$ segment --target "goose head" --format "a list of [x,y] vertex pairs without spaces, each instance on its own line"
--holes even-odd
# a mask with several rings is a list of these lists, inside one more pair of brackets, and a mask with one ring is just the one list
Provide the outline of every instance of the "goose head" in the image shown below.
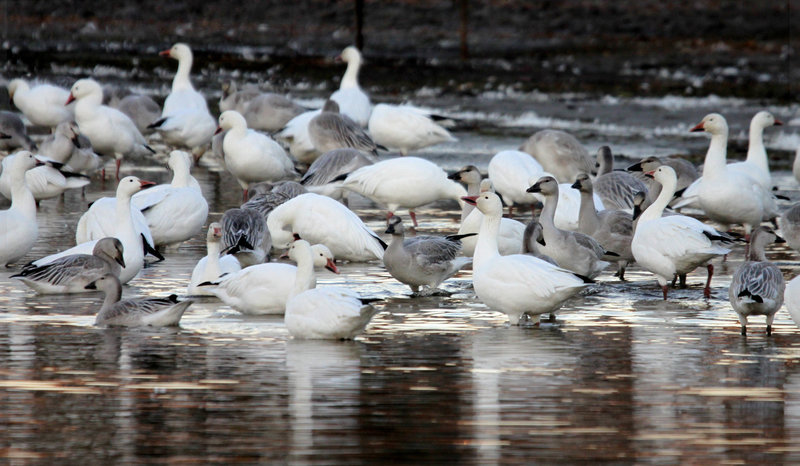
[[340,108],[339,104],[335,101],[331,99],[328,99],[322,108],[322,112],[332,113],[336,113],[336,114],[340,113]]
[[702,121],[689,131],[694,132],[704,131],[713,135],[724,134],[728,134],[728,126],[725,118],[721,115],[717,113],[712,113],[705,116]]
[[96,243],[93,249],[93,255],[102,257],[104,256],[118,263],[121,267],[125,267],[124,256],[123,258],[124,251],[123,246],[120,240],[114,237],[104,237]]
[[387,223],[388,225],[385,231],[386,234],[390,234],[398,236],[404,236],[404,226],[400,217],[395,215],[388,219]]
[[108,273],[85,286],[85,289],[98,290],[105,292],[107,294],[111,294],[114,292],[121,293],[121,284],[118,277],[117,278],[114,274]]
[[322,244],[316,244],[310,247],[315,267],[322,267],[336,274],[340,273],[338,268],[336,266],[334,256],[328,247]]
[[169,57],[181,61],[187,59],[192,59],[192,52],[190,48],[187,44],[183,43],[176,43],[169,49],[159,52],[159,55]]
[[492,183],[490,179],[486,178],[481,181],[480,186],[480,193],[489,192],[494,192],[494,189]]
[[677,177],[676,173],[673,168],[667,165],[662,165],[652,172],[648,172],[658,183],[665,187],[668,186],[672,186],[673,190],[677,183]]
[[22,178],[22,173],[33,168],[38,165],[43,165],[43,163],[37,159],[32,152],[24,150],[8,156],[4,160],[4,163],[8,159],[8,165],[4,164],[3,165],[8,167],[9,174],[13,174],[11,178]]
[[550,176],[544,176],[526,190],[527,192],[532,193],[540,193],[546,197],[551,196],[558,196],[558,181],[554,177]]
[[214,222],[209,225],[207,235],[207,243],[219,243],[222,238],[222,228],[220,222]]
[[477,167],[473,165],[467,165],[456,172],[449,175],[448,174],[448,178],[455,181],[459,181],[468,185],[471,185],[481,183],[482,177]]
[[611,150],[609,146],[603,146],[599,148],[596,158],[596,164],[595,166],[598,176],[607,173],[611,172],[613,169],[613,155]]
[[99,83],[92,79],[87,78],[76,81],[71,88],[69,97],[65,104],[65,106],[76,100],[86,99],[93,101],[98,105],[102,104],[103,93],[102,88]]
[[171,170],[175,173],[188,173],[189,169],[191,166],[191,160],[190,156],[187,152],[179,150],[173,150],[170,154],[168,161],[168,165]]
[[361,62],[362,56],[359,50],[354,46],[347,46],[335,60],[343,62],[350,64],[351,63],[355,63],[357,64]]
[[219,125],[215,133],[216,134],[233,129],[247,128],[246,120],[240,113],[234,110],[228,110],[221,114],[218,121]]
[[7,86],[7,89],[9,96],[10,101],[13,103],[14,94],[19,91],[23,92],[29,90],[29,86],[27,82],[22,79],[18,78],[10,81]]
[[155,183],[153,182],[142,180],[135,176],[127,176],[120,180],[116,192],[116,197],[130,197],[137,192],[155,185]]
[[480,212],[487,216],[492,217],[490,216],[498,217],[502,216],[503,208],[502,202],[497,194],[487,191],[475,196],[466,196],[462,197],[463,201],[477,207]]
[[751,119],[751,126],[759,127],[763,129],[772,126],[779,126],[784,124],[781,121],[777,119],[768,111],[760,111]]
[[631,165],[625,170],[633,172],[635,171],[642,172],[647,172],[656,170],[662,164],[661,160],[654,156],[650,156],[643,159],[639,162]]
[[573,188],[586,193],[593,194],[593,187],[591,179],[588,174],[582,173],[577,176],[575,182],[570,186]]

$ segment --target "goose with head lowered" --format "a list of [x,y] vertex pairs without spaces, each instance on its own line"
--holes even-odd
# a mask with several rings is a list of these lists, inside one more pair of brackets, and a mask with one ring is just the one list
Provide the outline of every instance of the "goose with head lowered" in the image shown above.
[[508,316],[510,325],[518,324],[523,315],[529,315],[537,325],[541,314],[554,312],[567,300],[584,288],[591,280],[529,255],[516,254],[500,256],[497,245],[497,239],[503,208],[499,197],[491,192],[485,192],[476,197],[464,197],[465,201],[473,204],[483,213],[483,217],[473,260],[473,282],[475,291],[478,297],[491,308],[503,312]]
[[86,285],[87,290],[99,290],[104,292],[105,296],[102,306],[96,317],[95,326],[125,326],[129,327],[150,326],[154,327],[177,326],[184,313],[193,302],[192,300],[177,301],[177,296],[173,294],[165,298],[131,298],[121,301],[122,287],[118,278],[112,274],[107,274]]
[[73,109],[64,105],[70,94],[67,90],[55,85],[44,83],[38,83],[33,85],[22,79],[18,78],[10,81],[7,86],[9,97],[11,101],[25,116],[33,125],[51,128],[56,128],[60,123],[73,120]]
[[446,129],[434,122],[430,115],[418,108],[406,105],[377,104],[374,108],[370,117],[368,126],[369,132],[376,143],[386,147],[391,150],[398,150],[402,156],[406,156],[410,152],[441,143],[458,141]]
[[578,140],[570,134],[560,130],[544,129],[533,135],[518,149],[529,154],[540,163],[546,172],[553,175],[560,183],[572,183],[577,175],[581,173],[593,173],[594,164],[588,152]]

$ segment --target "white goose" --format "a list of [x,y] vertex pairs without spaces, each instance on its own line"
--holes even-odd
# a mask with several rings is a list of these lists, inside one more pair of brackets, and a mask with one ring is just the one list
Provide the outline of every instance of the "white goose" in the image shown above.
[[222,228],[220,223],[214,222],[209,225],[207,236],[207,256],[200,259],[193,270],[187,290],[189,295],[196,296],[214,296],[208,288],[199,286],[201,283],[217,281],[223,275],[236,273],[241,270],[241,266],[236,258],[231,255],[226,255],[220,256],[220,243],[222,236]]
[[116,160],[116,179],[119,180],[119,168],[123,157],[130,155],[156,153],[147,144],[144,138],[130,118],[120,111],[102,104],[103,95],[101,86],[95,81],[91,79],[81,79],[73,84],[67,103],[77,101],[75,108],[75,119],[80,129],[81,133],[89,139],[94,150],[102,154],[113,156]]
[[538,179],[545,174],[541,164],[525,152],[513,150],[505,150],[494,155],[488,165],[488,176],[498,195],[500,195],[504,203],[508,208],[509,217],[513,217],[513,208],[515,204],[532,205],[539,201],[527,191],[530,185],[529,179]]
[[[668,292],[667,282],[677,274],[686,274],[715,257],[729,253],[730,249],[724,247],[719,244],[731,240],[728,236],[693,218],[682,215],[662,216],[663,211],[674,195],[677,179],[675,172],[670,166],[660,166],[652,175],[662,186],[659,196],[639,217],[631,245],[633,255],[639,265],[655,274],[666,301]],[[707,264],[708,278],[704,291],[705,297],[710,297],[710,284],[713,273],[713,265]]]
[[787,311],[789,312],[790,316],[797,326],[800,327],[800,275],[794,278],[787,284],[784,295]]
[[551,174],[561,183],[572,183],[577,175],[581,173],[592,173],[594,165],[588,152],[575,137],[565,132],[558,130],[545,129],[533,134],[519,149],[531,155],[541,164],[545,171]]
[[218,132],[227,131],[223,141],[224,160],[227,169],[237,180],[244,190],[243,202],[247,200],[247,191],[251,183],[266,181],[276,181],[290,176],[295,173],[293,163],[282,147],[268,136],[249,129],[243,116],[237,112],[229,110],[224,112],[220,115]]
[[447,130],[434,122],[425,112],[412,106],[402,105],[377,104],[373,109],[368,124],[369,132],[375,142],[392,150],[397,150],[405,157],[409,152],[445,142],[453,142],[458,141]]
[[294,239],[294,233],[310,242],[325,244],[337,258],[356,262],[382,259],[386,245],[376,234],[365,225],[357,215],[340,203],[331,198],[313,193],[307,193],[291,199],[274,209],[267,220],[274,247],[281,249],[287,248]]
[[[581,199],[580,192],[572,188],[572,183],[559,183],[557,208],[555,214],[554,222],[556,227],[562,230],[571,231],[579,231],[579,223]],[[605,207],[597,194],[593,193],[594,206],[597,211],[603,211]],[[548,201],[546,197],[539,193],[532,193],[545,207]],[[529,185],[534,184],[539,178],[534,177],[529,180]]]
[[[523,240],[525,225],[519,221],[503,217],[501,221],[498,234],[498,250],[501,255],[519,254],[523,252]],[[491,181],[487,179],[480,181],[480,174],[475,166],[468,166],[451,176],[451,179],[457,179],[468,184],[468,196],[475,196],[483,192],[493,192]],[[462,219],[458,234],[465,235],[472,233],[478,233],[484,215],[467,202],[462,211]],[[462,254],[469,257],[473,257],[477,241],[476,235],[462,238]]]
[[293,243],[288,252],[289,257],[297,263],[296,278],[286,306],[284,321],[289,332],[296,339],[351,339],[362,332],[371,319],[378,312],[370,305],[364,305],[356,292],[342,287],[326,287],[322,288],[308,287],[309,281],[301,278],[309,274],[313,275],[312,257],[313,253],[309,243],[303,240],[298,240]]
[[38,238],[38,225],[36,217],[36,206],[34,196],[27,187],[25,173],[36,165],[37,161],[32,153],[28,151],[17,152],[13,162],[2,172],[11,174],[11,196],[12,202],[9,209],[0,211],[0,265],[7,266],[27,254]]
[[199,184],[190,172],[192,162],[190,156],[187,152],[175,150],[170,153],[168,164],[173,173],[172,183],[159,185],[134,195],[132,200],[133,206],[142,212],[147,222],[155,245],[175,246],[189,239],[200,232],[207,219],[208,213],[208,204],[202,193]]
[[348,46],[343,51],[336,59],[347,63],[347,67],[344,75],[340,83],[340,88],[329,97],[338,103],[342,113],[348,116],[359,125],[363,127],[367,126],[370,117],[371,109],[370,99],[359,85],[358,76],[362,61],[362,57],[360,52],[356,47]]
[[[156,185],[152,182],[141,180],[134,176],[127,176],[120,181],[116,191],[114,226],[112,234],[105,235],[118,238],[123,245],[125,266],[120,273],[120,281],[125,284],[135,277],[142,268],[144,263],[144,251],[141,234],[135,227],[131,206],[131,197],[142,189]],[[43,258],[32,262],[37,266],[47,264],[62,257],[74,254],[91,254],[98,239],[82,242],[72,248]]]
[[[61,170],[54,167],[62,164],[47,162],[30,170],[25,173],[26,184],[37,202],[59,196],[69,189],[81,188],[89,184],[91,179],[83,175]],[[7,198],[11,199],[11,180],[13,176],[7,168],[16,155],[12,154],[7,156],[0,163],[4,171],[0,175],[0,193]]]
[[145,326],[161,327],[166,326],[177,326],[186,309],[194,302],[192,300],[178,301],[175,294],[165,298],[131,298],[121,301],[122,287],[118,278],[112,274],[107,274],[88,284],[86,288],[91,290],[96,289],[104,292],[105,296],[102,306],[96,317],[95,325],[102,326],[126,326],[130,327]]
[[[296,284],[304,289],[313,288],[316,284],[316,278],[313,272],[297,274],[298,267],[284,263],[273,262],[251,266],[234,273],[223,276],[216,281],[201,283],[200,287],[205,287],[227,305],[244,314],[250,315],[283,314],[285,310],[287,301]],[[317,244],[312,247],[313,267],[324,267],[333,272],[338,273],[333,256],[327,247]],[[302,281],[298,285],[297,280]]]
[[414,226],[418,225],[414,208],[444,199],[452,199],[462,203],[461,198],[467,194],[462,185],[448,179],[448,174],[436,164],[425,159],[414,157],[398,157],[363,167],[348,175],[342,183],[342,187],[363,195],[379,205],[387,207],[388,211],[387,218],[391,217],[398,208],[408,209]]
[[309,165],[321,154],[315,147],[311,139],[308,128],[310,121],[315,117],[321,113],[321,109],[305,112],[295,117],[288,122],[281,131],[276,134],[276,138],[286,143],[289,147],[289,153],[301,163]]
[[537,325],[541,314],[554,312],[568,299],[576,294],[587,285],[583,279],[568,271],[529,255],[516,254],[504,256],[500,255],[497,246],[497,236],[503,209],[500,199],[495,193],[485,192],[476,197],[465,198],[466,202],[474,203],[484,215],[473,262],[473,282],[476,295],[490,307],[507,314],[511,324],[518,324],[523,314],[529,314]]
[[66,121],[59,124],[52,133],[39,143],[38,154],[49,159],[65,165],[70,158],[75,148],[75,139],[79,133],[79,129],[77,125],[74,121]]
[[178,60],[178,69],[173,79],[171,92],[165,100],[160,119],[149,126],[157,130],[168,144],[189,148],[194,152],[202,153],[204,146],[210,142],[216,128],[216,122],[209,112],[205,98],[200,93],[196,91],[191,83],[190,74],[193,61],[193,57],[190,47],[183,43],[176,43],[170,49],[160,52],[160,55],[169,57]]
[[74,119],[72,108],[65,107],[64,102],[69,98],[69,91],[60,87],[43,83],[31,87],[29,83],[22,79],[13,79],[7,86],[10,99],[32,124],[55,129],[60,123]]

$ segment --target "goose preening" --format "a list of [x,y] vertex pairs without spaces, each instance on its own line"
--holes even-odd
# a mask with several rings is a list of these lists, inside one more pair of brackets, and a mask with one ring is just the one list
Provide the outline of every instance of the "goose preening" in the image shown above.
[[555,260],[562,267],[582,276],[594,278],[608,266],[610,263],[601,259],[611,251],[607,251],[593,238],[583,233],[559,229],[555,224],[555,215],[559,200],[559,184],[553,176],[544,176],[527,189],[532,193],[541,193],[545,198],[545,203],[540,216],[539,221],[542,225],[545,244],[540,248],[541,252]]
[[173,79],[171,91],[165,100],[160,119],[154,122],[149,126],[160,133],[165,142],[190,149],[196,154],[202,154],[204,146],[210,142],[216,128],[216,122],[209,112],[206,100],[200,93],[196,91],[191,83],[190,74],[193,61],[193,55],[189,46],[183,43],[176,43],[170,49],[162,51],[160,55],[178,60],[178,68]]
[[504,203],[508,208],[509,217],[513,216],[514,204],[531,205],[535,204],[539,201],[527,191],[530,179],[538,179],[545,174],[541,165],[527,153],[514,150],[505,150],[494,155],[488,165],[488,176],[497,194],[501,196]]
[[546,244],[543,235],[543,228],[538,219],[534,218],[526,226],[523,235],[523,242],[522,253],[524,254],[531,255],[539,259],[549,263],[555,266],[559,266],[556,261],[541,252],[540,248]]
[[[604,256],[605,260],[618,263],[617,275],[623,281],[625,271],[628,264],[634,261],[631,249],[631,243],[633,235],[633,220],[632,215],[624,211],[607,209],[598,212],[595,208],[593,200],[593,182],[587,174],[580,174],[571,188],[580,190],[581,196],[581,202],[579,218],[579,232],[591,236],[607,251],[613,251],[617,256]],[[631,210],[634,206],[634,196],[631,196]]]
[[453,142],[458,141],[447,130],[433,121],[425,112],[412,106],[400,105],[378,104],[373,108],[368,125],[369,133],[375,142],[391,150],[398,150],[402,156],[406,156],[409,152],[445,142]]
[[223,235],[221,223],[214,222],[209,225],[207,235],[207,256],[200,259],[193,270],[187,290],[189,295],[196,296],[214,296],[208,288],[199,286],[201,283],[218,281],[222,275],[237,273],[241,268],[239,261],[232,255],[224,255],[220,256],[221,248],[220,243]]
[[508,315],[510,324],[518,324],[524,314],[530,315],[538,325],[540,314],[553,313],[568,299],[576,294],[587,285],[586,280],[569,271],[528,255],[517,254],[500,256],[497,245],[497,239],[503,207],[499,197],[491,192],[485,192],[476,197],[465,197],[465,201],[473,204],[484,214],[473,261],[473,280],[475,292],[480,299],[490,307]]
[[[202,283],[198,286],[205,287],[227,305],[244,314],[250,315],[283,314],[286,308],[286,304],[295,285],[308,289],[313,288],[316,284],[315,274],[299,267],[284,263],[274,262],[250,266],[239,271],[225,275],[215,281]],[[334,273],[339,273],[334,261],[334,257],[330,250],[323,245],[316,244],[311,247],[313,266],[326,268]]]
[[224,112],[220,115],[218,132],[226,131],[223,142],[224,159],[226,168],[237,180],[244,190],[243,202],[247,200],[247,191],[250,184],[265,181],[277,181],[291,176],[295,173],[294,164],[280,145],[267,135],[249,129],[243,116],[237,112],[229,110]]
[[[49,199],[59,196],[69,189],[81,188],[89,184],[90,180],[87,176],[59,169],[63,164],[44,160],[42,164],[26,172],[24,176],[28,187],[37,202],[41,200]],[[11,198],[13,173],[7,169],[17,154],[7,155],[0,163],[3,170],[0,174],[0,194],[7,198]]]
[[128,116],[116,109],[102,105],[103,95],[101,86],[95,81],[91,79],[81,79],[73,84],[67,102],[77,101],[75,105],[75,118],[81,133],[89,139],[93,148],[96,152],[114,157],[116,161],[115,179],[119,180],[119,168],[123,157],[156,153],[153,149],[148,146],[144,138],[133,122]]
[[28,135],[24,123],[18,114],[7,111],[0,111],[0,149],[8,150],[20,148],[24,150],[33,151],[37,151],[37,146],[34,142]]
[[[671,167],[661,166],[651,174],[662,186],[659,196],[639,217],[631,245],[633,255],[639,265],[655,274],[666,301],[668,292],[667,284],[675,275],[687,274],[699,266],[707,263],[714,257],[724,255],[731,251],[722,244],[732,241],[731,237],[691,217],[680,215],[662,216],[663,210],[673,198],[678,178]],[[704,297],[710,297],[710,285],[714,266],[708,263],[708,278],[704,291]]]
[[342,187],[357,193],[388,209],[387,218],[391,217],[397,209],[407,209],[413,222],[414,226],[418,226],[414,209],[438,200],[449,199],[462,203],[461,198],[467,194],[465,189],[458,183],[449,179],[447,173],[435,163],[416,157],[398,157],[362,167],[348,175],[342,182]]
[[296,278],[286,304],[284,321],[289,332],[296,339],[351,339],[362,332],[371,319],[378,312],[370,304],[364,304],[356,292],[342,287],[331,287],[315,288],[315,280],[311,281],[301,278],[308,275],[314,275],[313,264],[313,249],[305,240],[297,240],[289,247],[288,257],[297,263]]
[[131,298],[121,301],[122,291],[122,286],[118,278],[112,274],[107,274],[86,285],[87,290],[101,290],[105,295],[103,303],[96,317],[95,326],[126,326],[130,327],[145,326],[161,327],[168,326],[177,326],[184,313],[193,302],[192,300],[177,301],[177,296],[173,294],[165,298]]
[[220,221],[222,228],[222,252],[236,257],[242,267],[247,267],[267,261],[272,245],[272,238],[264,217],[256,210],[245,208],[234,208],[226,211]]
[[310,191],[342,201],[346,199],[347,192],[340,184],[335,182],[337,178],[351,173],[362,167],[374,164],[376,160],[373,156],[352,148],[332,150],[323,154],[312,163],[304,175],[300,183]]
[[234,110],[243,115],[249,128],[262,131],[273,132],[280,130],[293,118],[305,112],[306,109],[284,96],[273,93],[264,93],[254,87],[246,87],[241,90],[237,89],[234,82],[224,83],[219,106],[221,111]]
[[59,124],[73,119],[73,109],[64,105],[69,96],[70,92],[60,87],[44,83],[39,83],[32,86],[25,80],[17,78],[9,82],[7,86],[9,97],[13,103],[33,125],[54,128]]
[[762,315],[766,317],[766,335],[771,335],[774,316],[783,304],[785,283],[781,270],[774,264],[768,261],[765,255],[765,246],[769,244],[783,242],[770,227],[759,226],[752,234],[749,252],[745,262],[737,269],[732,278],[729,288],[729,300],[741,323],[741,334],[746,336],[746,328],[749,316]]
[[588,152],[575,137],[565,132],[558,130],[545,129],[534,134],[518,149],[529,154],[539,162],[545,171],[552,175],[561,183],[572,183],[577,175],[581,173],[593,173],[594,164]]
[[316,151],[322,153],[341,148],[352,148],[377,155],[378,146],[364,129],[347,116],[341,113],[337,102],[329,99],[324,105],[320,113],[312,118],[308,123],[308,133],[311,141]]
[[291,199],[274,209],[267,219],[267,224],[275,247],[279,249],[288,248],[296,234],[310,242],[326,245],[338,259],[358,262],[382,259],[386,245],[375,232],[369,229],[357,215],[341,203],[331,198],[313,193],[307,193]]
[[[116,191],[116,199],[106,198],[115,204],[113,218],[105,214],[91,215],[86,218],[96,222],[97,231],[110,231],[99,238],[82,242],[67,250],[47,256],[32,263],[37,266],[47,264],[62,257],[74,254],[90,254],[98,240],[106,236],[118,238],[123,245],[125,266],[121,269],[119,280],[124,284],[134,278],[142,268],[144,264],[144,256],[143,237],[138,228],[147,227],[143,216],[136,222],[131,207],[131,198],[136,192],[156,184],[152,182],[141,180],[134,176],[127,176],[120,181]],[[75,235],[88,235],[89,225],[82,229],[79,221],[79,228]],[[104,208],[101,212],[108,212]]]
[[362,127],[367,126],[371,112],[371,106],[369,98],[359,85],[358,76],[362,61],[362,56],[360,52],[356,47],[347,46],[337,58],[337,61],[342,61],[347,63],[347,67],[340,83],[340,88],[330,96],[330,100],[337,102],[342,114],[346,115],[356,123]]
[[301,163],[308,165],[312,163],[321,153],[315,147],[311,139],[308,126],[310,121],[315,117],[321,113],[321,110],[312,110],[303,113],[293,118],[275,135],[277,139],[288,145],[290,154]]
[[17,278],[39,294],[81,293],[91,291],[85,288],[90,283],[107,274],[119,276],[121,268],[125,266],[122,243],[116,238],[106,237],[96,242],[91,254],[78,254],[66,256],[45,265],[25,267],[20,273],[11,276],[11,278]]
[[612,151],[608,146],[602,146],[597,152],[597,175],[593,183],[593,192],[598,195],[606,209],[623,210],[631,214],[633,207],[633,197],[638,192],[647,192],[648,188],[645,183],[627,171],[613,171],[614,159]]
[[27,186],[25,173],[39,163],[30,151],[21,151],[16,153],[14,158],[8,166],[4,168],[3,173],[11,175],[11,205],[9,209],[0,211],[0,261],[0,265],[7,266],[19,259],[29,252],[38,237],[38,223],[36,217],[36,204],[33,195]]
[[147,221],[155,246],[176,246],[194,236],[200,232],[207,219],[208,213],[208,204],[202,193],[199,183],[190,173],[192,162],[189,154],[183,151],[175,150],[170,153],[168,164],[173,173],[171,184],[162,184],[138,193],[133,196],[132,201],[133,206],[141,211]]
[[73,121],[66,121],[59,124],[52,133],[39,143],[38,154],[52,160],[65,165],[71,157],[75,147],[75,140],[80,133],[77,124]]
[[388,227],[385,233],[392,235],[392,240],[384,253],[383,260],[385,266],[390,275],[399,281],[409,286],[414,294],[420,293],[420,287],[425,287],[422,293],[429,294],[434,293],[440,284],[472,261],[469,257],[458,256],[461,249],[460,235],[453,235],[444,237],[428,236],[417,236],[405,239],[405,231],[401,217],[395,216],[388,220]]

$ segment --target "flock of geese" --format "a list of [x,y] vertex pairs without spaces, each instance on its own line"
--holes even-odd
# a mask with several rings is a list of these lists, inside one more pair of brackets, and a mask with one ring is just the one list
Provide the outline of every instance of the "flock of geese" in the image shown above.
[[[683,159],[648,157],[624,170],[614,170],[614,157],[609,147],[600,148],[596,159],[570,134],[552,129],[536,132],[516,150],[502,150],[489,161],[487,178],[472,164],[450,174],[431,161],[407,155],[427,146],[455,140],[435,115],[408,105],[373,104],[357,83],[362,54],[350,46],[338,57],[348,65],[340,86],[319,110],[308,109],[284,96],[224,84],[218,119],[211,116],[206,98],[193,87],[190,77],[193,57],[188,45],[179,43],[160,53],[179,62],[171,90],[161,106],[148,96],[115,92],[92,79],[78,79],[69,90],[15,78],[7,84],[12,103],[22,113],[0,112],[0,146],[14,153],[3,158],[0,193],[11,199],[11,208],[0,212],[0,264],[8,266],[26,255],[38,239],[37,202],[86,185],[104,164],[101,155],[116,160],[116,197],[96,200],[75,225],[76,247],[27,263],[13,277],[39,293],[74,293],[99,290],[105,294],[96,325],[176,325],[193,300],[176,298],[122,298],[122,285],[136,279],[148,254],[160,261],[180,244],[202,232],[208,220],[208,205],[190,168],[206,153],[218,158],[243,189],[243,205],[227,210],[219,221],[207,225],[207,254],[193,269],[187,295],[215,297],[243,314],[284,314],[287,330],[296,338],[352,338],[364,329],[377,310],[350,288],[316,285],[316,267],[339,273],[335,261],[382,261],[390,275],[420,295],[438,294],[441,283],[471,264],[476,296],[493,309],[506,313],[511,324],[537,325],[541,315],[554,313],[614,264],[620,281],[632,262],[654,274],[666,301],[670,284],[685,286],[687,274],[704,265],[709,272],[703,295],[709,297],[714,258],[724,257],[741,243],[747,259],[732,277],[728,296],[745,335],[749,316],[765,315],[767,335],[784,300],[794,320],[800,324],[800,280],[785,284],[781,271],[765,257],[765,246],[782,240],[768,224],[778,224],[790,246],[800,250],[800,203],[783,210],[775,197],[762,135],[766,128],[782,124],[765,110],[752,117],[747,160],[727,164],[728,124],[723,116],[712,112],[690,130],[710,133],[711,140],[701,173]],[[414,226],[419,226],[415,209],[439,200],[454,200],[462,206],[459,232],[448,236],[406,235],[407,228],[394,212],[407,209]],[[119,177],[122,160],[155,155],[147,140],[159,137],[170,149],[171,183],[160,185],[131,176]],[[347,204],[349,193],[358,193],[386,209],[386,237],[370,229]],[[527,225],[513,219],[513,211],[542,204]],[[26,133],[27,125],[50,128],[50,134],[36,143]],[[694,207],[717,227],[678,212]],[[283,251],[297,265],[270,261],[274,251]],[[379,149],[399,152],[400,157],[378,160]],[[744,235],[730,232],[733,225],[742,225]]]

